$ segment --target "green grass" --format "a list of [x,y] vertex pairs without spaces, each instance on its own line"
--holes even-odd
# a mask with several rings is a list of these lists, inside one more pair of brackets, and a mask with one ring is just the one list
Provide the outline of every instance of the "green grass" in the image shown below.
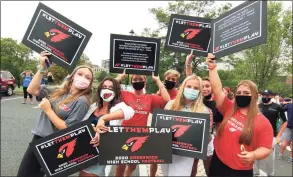
[[16,88],[15,87],[14,92],[18,93],[22,93],[23,91],[23,87],[21,86],[20,85],[19,89],[17,85]]

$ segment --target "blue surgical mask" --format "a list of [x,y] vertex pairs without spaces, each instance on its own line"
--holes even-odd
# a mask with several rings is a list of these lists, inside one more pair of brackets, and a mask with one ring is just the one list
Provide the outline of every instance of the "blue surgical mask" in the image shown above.
[[196,100],[194,99],[198,98],[199,92],[199,90],[196,90],[189,88],[184,88],[184,90],[183,95],[184,95],[186,99],[191,100]]

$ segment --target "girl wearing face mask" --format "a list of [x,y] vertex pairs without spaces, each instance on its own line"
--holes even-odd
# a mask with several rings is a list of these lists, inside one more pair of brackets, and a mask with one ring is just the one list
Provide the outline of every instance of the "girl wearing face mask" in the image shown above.
[[[109,125],[116,126],[120,126],[123,120],[121,119],[129,120],[134,114],[134,110],[129,106],[128,106],[123,102],[121,102],[121,98],[120,91],[121,93],[120,85],[117,80],[111,77],[106,77],[99,85],[97,91],[97,95],[96,100],[90,107],[86,115],[83,120],[87,120],[90,119],[93,125],[100,129],[104,129],[105,125]],[[81,171],[79,175],[80,177],[89,176],[105,176],[105,165],[98,165],[98,164],[90,167]],[[99,133],[97,132],[95,137],[90,143],[97,147],[99,140]]]
[[209,76],[216,102],[217,107],[224,117],[224,119],[218,129],[217,134],[214,140],[214,145],[215,151],[212,158],[210,166],[209,176],[253,176],[253,165],[255,160],[260,160],[266,158],[271,153],[273,134],[273,130],[268,119],[263,116],[260,112],[257,104],[258,96],[258,90],[256,85],[252,81],[244,80],[239,83],[236,89],[236,93],[235,102],[233,102],[227,98],[223,91],[221,81],[217,72],[215,61],[215,56],[209,53],[206,61],[207,61],[209,72]]
[[[121,91],[121,95],[122,101],[124,101],[127,105],[132,107],[135,111],[134,116],[129,120],[124,120],[121,126],[147,126],[147,122],[149,113],[151,113],[153,108],[158,108],[160,105],[165,104],[170,101],[170,97],[167,90],[166,91],[165,85],[161,82],[160,78],[152,74],[152,78],[157,85],[160,91],[160,96],[153,94],[144,94],[143,89],[146,85],[146,80],[147,80],[145,75],[131,75],[131,83],[134,89],[134,92],[125,91]],[[125,176],[130,176],[135,169],[137,165],[127,165],[127,169],[125,165],[117,165],[115,176],[124,176],[124,170],[125,172]],[[119,74],[116,79],[119,81],[121,81],[126,77],[125,70],[124,70],[123,74]]]
[[[81,121],[86,114],[88,110],[91,99],[92,90],[93,72],[88,66],[80,66],[75,69],[68,78],[66,82],[62,87],[56,88],[49,87],[41,84],[41,80],[47,69],[46,67],[45,60],[48,60],[47,56],[51,54],[47,52],[41,52],[40,57],[40,62],[37,72],[33,78],[27,89],[28,93],[37,96],[43,100],[39,103],[39,107],[42,111],[34,128],[32,129],[33,137],[32,141],[45,137]],[[27,177],[31,176],[36,177],[43,177],[45,173],[41,170],[41,166],[33,152],[32,146],[28,146],[20,165],[17,176],[20,177]]]
[[[201,78],[194,75],[191,75],[186,78],[183,82],[175,99],[176,100],[173,100],[169,101],[165,107],[165,109],[177,111],[195,112],[200,113],[206,113],[210,114],[209,110],[208,109],[203,103],[203,97],[201,93],[202,89],[202,82]],[[161,164],[162,172],[163,172],[163,176],[190,176],[192,170],[194,158],[180,156],[176,155],[172,155],[172,164]]]

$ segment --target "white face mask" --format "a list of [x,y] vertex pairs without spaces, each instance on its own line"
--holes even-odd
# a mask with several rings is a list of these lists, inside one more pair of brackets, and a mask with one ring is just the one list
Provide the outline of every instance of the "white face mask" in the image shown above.
[[73,82],[74,86],[78,89],[85,89],[89,87],[90,83],[90,81],[81,76],[77,75],[75,75],[74,78]]
[[113,100],[115,96],[115,95],[114,91],[113,91],[109,89],[102,89],[100,95],[100,96],[105,102],[109,102]]

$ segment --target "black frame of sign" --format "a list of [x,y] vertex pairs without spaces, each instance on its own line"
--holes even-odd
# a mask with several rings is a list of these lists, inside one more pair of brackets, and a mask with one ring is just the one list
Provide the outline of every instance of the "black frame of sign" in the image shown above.
[[[33,50],[39,53],[43,51],[47,51],[52,54],[52,55],[48,57],[50,61],[70,71],[70,72],[73,71],[83,52],[92,35],[92,33],[85,29],[64,16],[57,12],[40,2],[37,7],[32,18],[24,36],[22,42],[24,44]],[[70,64],[58,56],[51,52],[47,49],[30,40],[30,37],[37,21],[38,21],[41,12],[43,12],[74,30],[79,32],[79,34],[83,36],[83,40],[82,41],[79,45],[79,47],[75,53],[73,58],[71,58],[71,62]],[[49,44],[54,47],[53,44]]]
[[[125,68],[126,70],[126,74],[133,74],[148,75],[152,75],[152,71],[156,75],[158,75],[159,69],[160,49],[160,45],[161,39],[157,38],[151,38],[136,36],[123,35],[115,34],[111,34],[110,37],[110,58],[109,69],[110,73],[122,73]],[[113,66],[117,64],[115,64],[115,48],[116,40],[119,41],[130,41],[139,43],[143,43],[148,44],[146,43],[155,44],[156,46],[156,51],[152,51],[154,56],[154,64],[150,67],[154,67],[151,69],[145,68],[147,69],[139,68],[126,68],[122,66]]]
[[[61,171],[62,172],[57,172],[53,174],[51,174],[50,170],[47,168],[49,168],[43,158],[40,151],[38,150],[38,146],[42,145],[46,142],[54,140],[58,138],[59,137],[63,137],[68,134],[72,132],[80,129],[86,127],[87,132],[91,137],[92,139],[95,135],[95,133],[89,120],[88,120],[81,122],[62,130],[40,139],[38,139],[30,143],[30,145],[33,149],[33,151],[44,172],[46,173],[46,176],[68,176],[81,170],[98,163],[99,153],[99,151],[97,147],[95,147],[96,151],[98,155],[95,156],[84,162],[79,164],[79,165],[71,167]],[[88,146],[89,147],[93,147],[93,146],[89,141]]]
[[203,126],[204,131],[202,137],[203,142],[201,144],[201,150],[200,152],[196,150],[189,150],[178,147],[176,148],[175,149],[174,144],[172,145],[173,153],[174,154],[176,155],[189,157],[206,160],[207,156],[207,149],[209,141],[210,135],[210,116],[209,114],[199,113],[188,112],[178,111],[168,110],[158,109],[154,109],[153,113],[152,122],[152,127],[162,126],[165,127],[169,127],[166,125],[158,125],[157,122],[158,116],[163,115],[161,116],[172,117],[179,117],[184,119],[188,119],[196,121],[196,120],[200,120],[204,121],[204,128]]
[[[212,21],[212,42],[210,46],[210,52],[214,54],[217,58],[223,57],[239,51],[253,47],[261,44],[266,43],[267,39],[267,1],[263,1],[260,0],[256,1],[247,1],[234,8],[216,19]],[[235,14],[239,11],[251,5],[252,5],[256,3],[260,3],[260,7],[259,12],[260,10],[260,16],[259,18],[261,22],[260,23],[260,27],[258,28],[261,28],[260,32],[260,36],[248,40],[224,49],[215,51],[215,39],[214,39],[216,31],[215,28],[215,24],[229,16]]]
[[[170,44],[170,39],[172,38],[172,34],[175,35],[172,33],[174,21],[177,19],[179,20],[192,22],[197,23],[201,23],[207,25],[211,28],[211,23],[212,19],[203,18],[199,17],[188,16],[175,14],[171,14],[169,23],[168,28],[167,36],[166,38],[165,49],[176,52],[188,53],[188,54],[193,50],[193,54],[197,56],[207,56],[207,54],[211,45],[211,35],[208,40],[209,40],[207,48],[205,51],[202,51],[188,47],[181,47],[173,45]],[[177,35],[179,35],[178,33]]]

